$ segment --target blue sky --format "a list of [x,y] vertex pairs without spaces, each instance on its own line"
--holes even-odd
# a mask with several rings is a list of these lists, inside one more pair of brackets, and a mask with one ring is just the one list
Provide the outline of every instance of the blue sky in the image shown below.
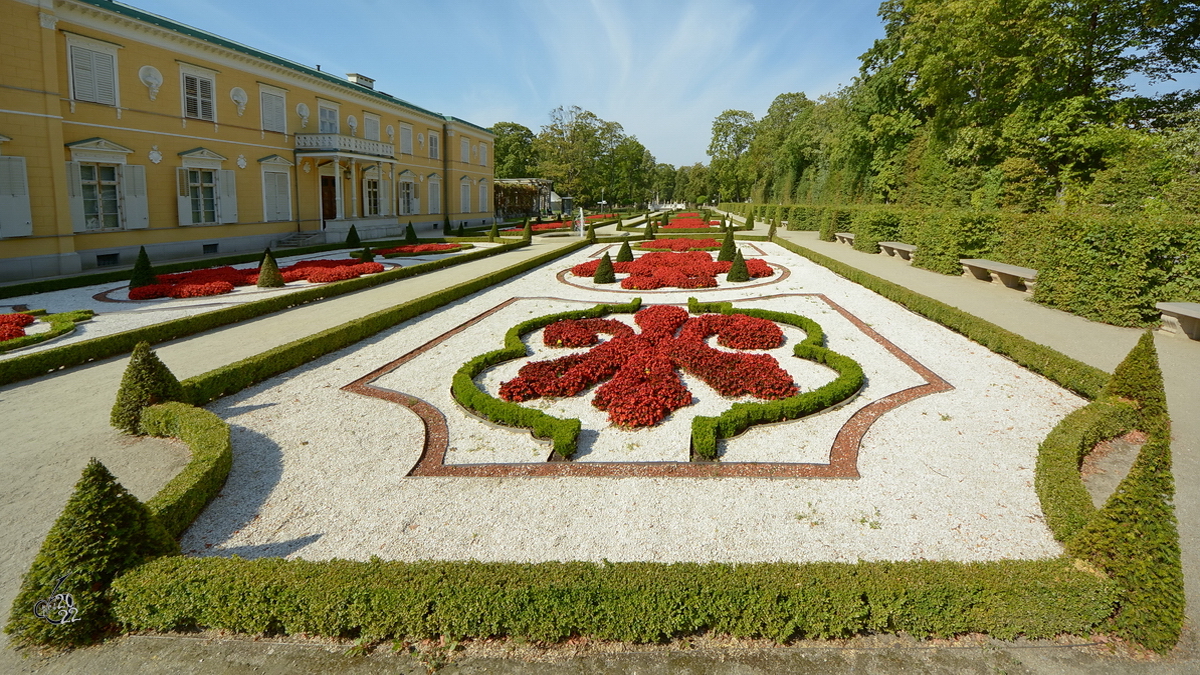
[[[130,0],[128,4],[337,75],[355,71],[376,79],[376,88],[428,109],[488,126],[501,121],[519,122],[537,133],[554,107],[576,105],[622,126],[662,162],[678,165],[706,162],[712,120],[725,109],[743,109],[761,117],[778,93],[803,92],[814,99],[849,83],[858,71],[857,57],[882,35],[878,0],[459,0],[448,2],[401,0],[290,0]],[[1179,79],[1182,86],[1200,87],[1200,75]],[[1144,94],[1176,87],[1144,87]]]
[[554,107],[576,105],[622,126],[641,141],[659,161],[677,165],[706,162],[712,120],[726,108],[744,109],[762,117],[777,94],[802,90],[813,99],[851,81],[858,68],[857,57],[882,35],[877,0],[818,2],[810,0],[462,0],[447,2],[379,0],[339,0],[335,2],[256,0],[126,0],[128,4],[289,59],[340,75],[355,71],[376,79],[376,88],[426,108],[488,126],[501,121],[516,121],[538,132]]

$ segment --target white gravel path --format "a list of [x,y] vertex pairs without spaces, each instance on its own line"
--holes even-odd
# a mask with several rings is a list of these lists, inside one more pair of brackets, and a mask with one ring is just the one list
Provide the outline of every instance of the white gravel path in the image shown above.
[[[305,289],[314,286],[305,281],[297,281],[276,289],[263,289],[252,286],[235,288],[232,293],[199,298],[177,299],[166,298],[129,302],[106,302],[93,299],[96,294],[111,291],[110,297],[115,300],[128,300],[127,283],[119,282],[0,299],[0,313],[8,312],[15,304],[54,313],[91,308],[96,314],[92,320],[78,325],[75,332],[50,341],[0,355],[0,360],[60,346],[70,343],[116,333]],[[280,268],[304,260],[326,259],[331,260],[350,259],[348,253],[358,248],[295,256],[277,256]],[[375,261],[384,264],[386,268],[406,267],[459,254],[450,254],[389,258],[377,257]],[[257,268],[257,262],[232,265],[240,269]],[[498,244],[476,243],[475,249],[492,247]]]
[[[588,249],[211,405],[234,428],[235,463],[226,487],[183,538],[183,549],[192,554],[367,559],[537,561],[553,560],[672,561],[844,561],[888,559],[984,560],[1056,556],[1061,552],[1044,525],[1032,484],[1036,446],[1056,422],[1084,401],[1002,357],[774,245],[761,245],[771,260],[793,272],[784,282],[754,289],[754,296],[822,292],[952,384],[955,390],[920,398],[882,416],[864,438],[859,457],[860,479],[508,478],[406,477],[419,457],[422,426],[417,416],[402,406],[341,391],[340,387],[512,297],[550,297],[618,303],[634,296],[577,289],[555,281],[555,273],[590,257]],[[500,346],[505,329],[524,318],[586,305],[547,300],[519,301],[413,360],[376,384],[420,396],[440,407],[450,423],[450,462],[528,462],[549,452],[527,434],[483,425],[446,402],[451,374],[469,357]],[[914,372],[818,299],[793,297],[740,303],[806,314],[826,328],[829,348],[856,358],[868,373],[869,385],[852,406],[806,419],[753,430],[727,443],[727,460],[824,462],[834,433],[854,408],[921,382]],[[566,410],[582,413],[588,447],[580,460],[682,459],[679,438],[704,402],[680,411],[653,433],[614,430],[584,402],[574,400]],[[733,290],[655,294],[653,302],[681,302],[691,293],[706,301],[737,298],[747,292]],[[805,389],[820,385],[829,374],[802,364],[792,371]],[[490,383],[503,379],[509,364],[485,379]],[[704,399],[703,386],[688,382]]]

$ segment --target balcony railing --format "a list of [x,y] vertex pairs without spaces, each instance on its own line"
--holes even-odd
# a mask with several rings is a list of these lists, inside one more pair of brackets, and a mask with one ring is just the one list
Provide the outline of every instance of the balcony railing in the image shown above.
[[395,157],[395,147],[391,144],[338,134],[295,134],[296,150],[316,150],[342,152],[382,157]]

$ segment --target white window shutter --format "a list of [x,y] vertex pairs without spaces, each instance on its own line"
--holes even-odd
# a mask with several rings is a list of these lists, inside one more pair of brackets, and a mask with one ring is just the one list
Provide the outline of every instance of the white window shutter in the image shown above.
[[98,52],[93,52],[93,69],[95,80],[95,102],[107,105],[116,105],[116,99],[115,58],[110,54]]
[[179,167],[176,169],[177,175],[177,198],[178,220],[180,226],[193,225],[188,177],[188,172],[186,168]]
[[145,175],[145,167],[141,165],[118,166],[119,176],[119,182],[123,195],[122,212],[125,229],[145,229],[149,227],[148,212],[148,204]]
[[215,172],[218,177],[217,190],[219,194],[218,209],[219,223],[238,223],[238,208],[236,190],[236,172],[232,170],[220,170]]
[[32,218],[25,158],[16,156],[0,156],[0,237],[28,236],[32,234]]
[[265,177],[265,221],[284,221],[290,218],[290,202],[288,178],[288,174],[280,172],[266,172]]
[[76,46],[71,46],[71,73],[74,90],[73,97],[78,100],[93,101],[96,97],[96,81],[93,63],[93,51]]
[[87,231],[84,209],[81,173],[79,162],[66,162],[67,178],[67,190],[73,229],[74,232],[83,232]]
[[277,190],[276,189],[277,200],[277,204],[279,208],[279,220],[291,220],[290,174],[281,172],[276,174]]
[[260,96],[262,109],[262,125],[264,130],[279,132],[284,132],[286,128],[286,119],[284,97],[273,93],[263,91]]

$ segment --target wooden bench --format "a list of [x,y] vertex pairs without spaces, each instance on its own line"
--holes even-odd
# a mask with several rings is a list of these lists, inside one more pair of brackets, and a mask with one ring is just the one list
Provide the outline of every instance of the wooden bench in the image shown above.
[[846,232],[839,232],[834,235],[837,241],[841,242],[846,244],[853,245],[856,236],[852,233]]
[[1007,287],[1028,292],[1032,292],[1036,282],[1037,270],[984,259],[960,259],[964,272],[973,276],[977,279],[994,283],[999,282]]
[[898,256],[907,261],[911,261],[912,255],[918,248],[914,245],[893,241],[880,241],[878,244],[882,252],[892,257]]
[[1162,312],[1162,329],[1167,332],[1186,336],[1194,340],[1200,340],[1200,303],[1188,302],[1161,302],[1156,304],[1156,308]]

